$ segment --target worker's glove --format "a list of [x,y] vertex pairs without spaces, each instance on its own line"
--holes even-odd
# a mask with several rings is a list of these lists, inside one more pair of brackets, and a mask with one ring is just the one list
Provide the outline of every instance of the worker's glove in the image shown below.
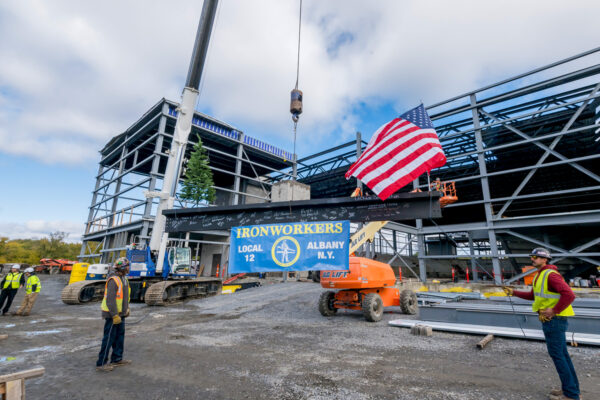
[[540,313],[539,316],[539,318],[540,322],[545,323],[545,322],[549,322],[552,318],[546,316]]
[[514,290],[512,288],[505,286],[501,289],[503,289],[507,296],[513,296],[514,294]]
[[116,325],[122,324],[121,323],[122,321],[120,316],[119,315],[115,315],[114,317],[113,315],[112,321],[113,319],[113,324]]
[[[543,309],[539,310],[539,313],[540,317],[542,317],[545,319],[541,322],[547,322],[551,320],[555,315],[554,310],[551,308],[546,308],[548,309]],[[539,319],[542,320],[541,318]]]
[[34,293],[37,289],[37,284],[33,284],[35,285],[32,285],[32,290]]
[[124,317],[129,317],[130,313],[130,310],[129,307],[124,315]]

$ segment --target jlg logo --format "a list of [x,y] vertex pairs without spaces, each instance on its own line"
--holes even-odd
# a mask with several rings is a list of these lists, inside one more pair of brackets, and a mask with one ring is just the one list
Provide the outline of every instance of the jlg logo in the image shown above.
[[326,271],[322,272],[322,277],[325,278],[344,278],[347,276],[348,272],[349,271]]

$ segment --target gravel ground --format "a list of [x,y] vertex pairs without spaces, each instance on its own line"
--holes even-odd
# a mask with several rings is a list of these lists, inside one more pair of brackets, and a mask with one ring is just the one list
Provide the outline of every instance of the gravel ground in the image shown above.
[[[45,376],[27,381],[28,398],[70,399],[405,399],[546,399],[548,390],[558,384],[558,378],[543,343],[497,338],[482,352],[474,347],[481,337],[437,332],[429,338],[410,335],[409,329],[387,326],[387,321],[404,317],[398,308],[390,308],[380,323],[367,323],[359,311],[341,311],[335,317],[323,318],[317,310],[317,300],[323,289],[317,284],[306,282],[275,284],[206,299],[190,301],[166,308],[132,304],[132,315],[127,321],[125,356],[134,363],[109,373],[97,373],[94,367],[101,339],[102,325],[98,303],[81,306],[65,306],[60,300],[60,292],[66,280],[64,276],[42,276],[43,291],[30,317],[0,317],[0,333],[8,334],[9,338],[0,342],[0,357],[16,357],[14,361],[0,361],[0,375],[40,365],[46,368]],[[584,399],[600,399],[599,349],[590,347],[569,348],[582,385]],[[23,297],[20,293],[14,302],[13,310]]]

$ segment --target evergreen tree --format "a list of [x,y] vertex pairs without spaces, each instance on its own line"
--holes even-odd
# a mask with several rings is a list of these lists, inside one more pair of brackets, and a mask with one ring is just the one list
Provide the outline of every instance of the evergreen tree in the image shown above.
[[188,200],[197,206],[204,201],[211,203],[215,201],[215,190],[212,186],[214,185],[212,173],[209,167],[209,161],[207,153],[202,144],[201,138],[197,134],[198,142],[194,147],[190,159],[187,164],[187,168],[182,186],[182,190],[180,198]]

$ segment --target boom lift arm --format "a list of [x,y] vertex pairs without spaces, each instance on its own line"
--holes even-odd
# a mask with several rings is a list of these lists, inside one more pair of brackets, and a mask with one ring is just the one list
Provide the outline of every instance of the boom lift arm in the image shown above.
[[376,233],[384,227],[389,221],[374,221],[367,224],[353,234],[350,239],[349,252],[351,254],[353,253],[365,243],[372,241]]

